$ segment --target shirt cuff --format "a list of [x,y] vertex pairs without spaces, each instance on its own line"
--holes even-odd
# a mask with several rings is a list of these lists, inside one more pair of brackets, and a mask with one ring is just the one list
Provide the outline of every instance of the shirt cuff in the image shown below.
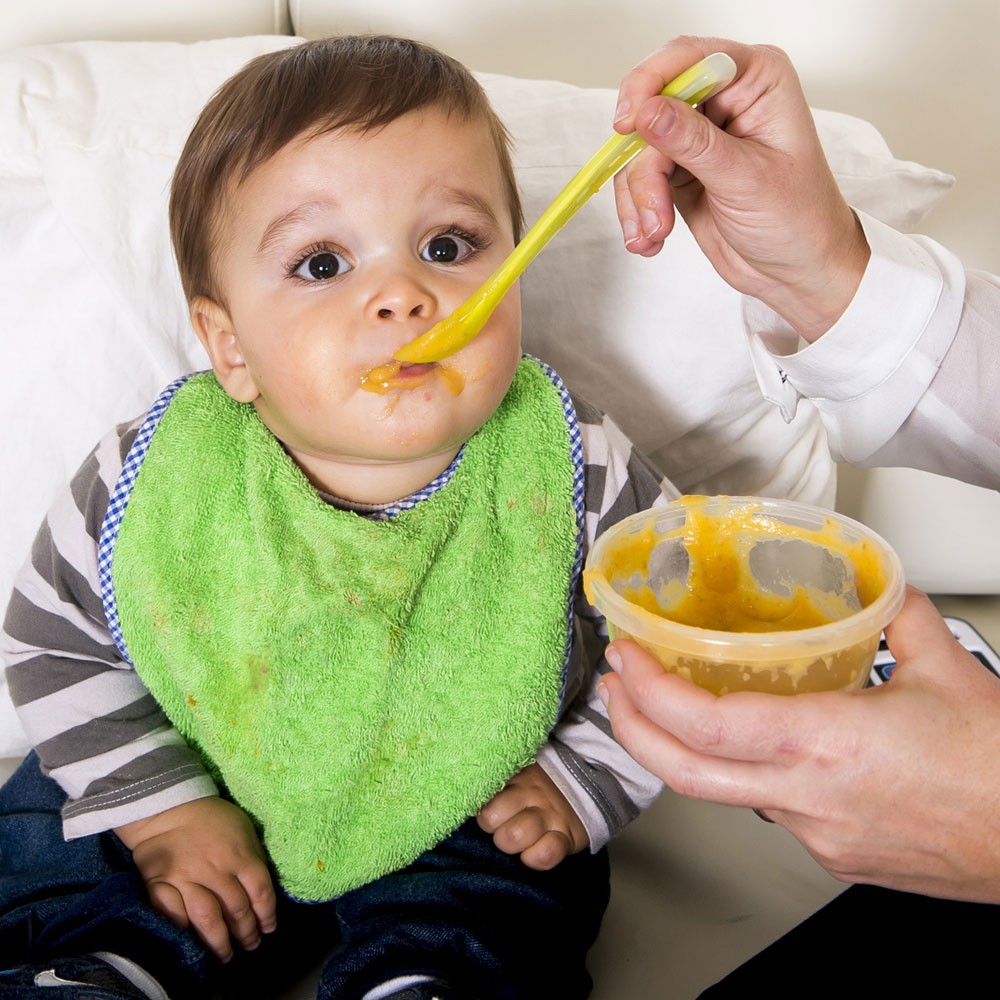
[[166,784],[166,778],[162,788],[141,798],[111,798],[101,803],[99,807],[72,809],[72,804],[63,810],[63,833],[66,841],[111,830],[135,821],[159,814],[171,808],[199,799],[218,795],[218,790],[211,778],[203,774],[175,784]]
[[835,455],[849,461],[861,461],[885,443],[912,410],[934,376],[957,330],[964,294],[964,271],[954,255],[927,238],[905,236],[861,212],[857,213],[871,248],[871,258],[853,300],[834,326],[810,346],[803,343],[793,329],[762,302],[744,297],[743,320],[754,368],[763,396],[778,407],[787,422],[794,417],[799,397],[811,398],[823,416]]

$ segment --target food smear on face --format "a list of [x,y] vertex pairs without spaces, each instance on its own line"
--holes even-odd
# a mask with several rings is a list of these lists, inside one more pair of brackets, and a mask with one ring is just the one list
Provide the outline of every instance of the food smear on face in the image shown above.
[[452,396],[457,396],[463,391],[465,384],[464,376],[453,367],[435,363],[423,364],[405,364],[394,360],[365,371],[360,378],[360,387],[366,391],[382,395],[392,391],[416,389],[424,385],[430,377],[438,376]]
[[458,396],[463,390],[465,386],[465,379],[463,375],[453,367],[444,365],[438,364],[437,371],[440,378],[450,393],[454,396]]
[[[727,632],[768,632],[807,629],[849,616],[875,599],[885,587],[885,573],[881,557],[869,542],[847,540],[831,520],[819,529],[804,528],[763,514],[751,503],[717,513],[710,511],[709,498],[690,496],[678,501],[688,507],[685,525],[659,534],[651,524],[621,540],[599,570],[589,570],[584,577],[604,576],[624,599],[651,613],[685,625]],[[764,587],[752,570],[751,549],[766,539],[776,543],[799,539],[831,554],[826,559],[839,562],[843,580],[834,589],[798,583]],[[658,545],[673,538],[682,547],[687,559],[687,575],[673,575],[655,588],[649,583],[651,554]]]

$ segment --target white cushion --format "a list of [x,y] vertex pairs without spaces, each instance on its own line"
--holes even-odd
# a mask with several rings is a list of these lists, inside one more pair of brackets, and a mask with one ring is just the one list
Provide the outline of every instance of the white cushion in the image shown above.
[[[196,114],[212,91],[250,57],[297,41],[280,35],[193,43],[92,42],[27,48],[0,54],[0,364],[7,380],[0,402],[4,516],[0,528],[0,593],[7,594],[46,508],[98,437],[113,424],[141,412],[159,389],[175,375],[207,364],[189,325],[167,235],[166,200],[173,164]],[[683,490],[791,495],[832,504],[833,472],[820,426],[807,406],[789,427],[759,397],[743,345],[737,297],[714,273],[681,223],[662,254],[649,261],[624,252],[609,186],[593,199],[532,265],[523,282],[526,348],[552,362],[572,385],[610,412]],[[481,78],[516,139],[516,164],[529,224],[609,133],[615,92],[485,74]],[[898,227],[909,228],[936,204],[950,186],[950,177],[894,158],[873,126],[848,116],[816,112],[821,135],[843,188],[856,205]],[[0,690],[0,757],[19,752],[25,744],[4,690]]]

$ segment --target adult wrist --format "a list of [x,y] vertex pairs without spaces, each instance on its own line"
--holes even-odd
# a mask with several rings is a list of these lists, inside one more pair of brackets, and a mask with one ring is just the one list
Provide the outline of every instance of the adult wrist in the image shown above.
[[871,257],[871,250],[860,221],[854,211],[845,206],[851,217],[826,247],[815,248],[814,257],[819,262],[807,276],[800,280],[777,284],[762,300],[783,319],[808,343],[813,343],[838,322],[855,297]]

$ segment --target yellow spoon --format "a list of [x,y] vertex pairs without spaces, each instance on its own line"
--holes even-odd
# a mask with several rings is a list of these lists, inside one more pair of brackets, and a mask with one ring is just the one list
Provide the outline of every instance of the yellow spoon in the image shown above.
[[[627,136],[613,135],[571,180],[501,265],[477,292],[452,314],[397,351],[394,358],[405,365],[440,361],[461,349],[478,334],[509,288],[551,238],[601,186],[644,147],[644,140],[635,133]],[[719,52],[708,56],[668,83],[661,92],[696,107],[732,81],[736,72],[735,63],[727,54]]]

